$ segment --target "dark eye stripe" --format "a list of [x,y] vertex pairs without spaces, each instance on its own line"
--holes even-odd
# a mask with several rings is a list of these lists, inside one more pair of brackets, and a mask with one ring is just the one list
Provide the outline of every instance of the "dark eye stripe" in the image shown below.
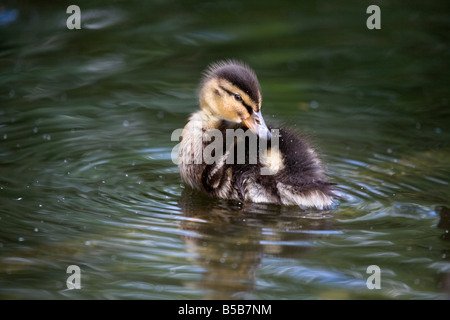
[[233,96],[234,96],[234,93],[226,89],[225,87],[221,86],[220,87],[220,88],[229,94]]
[[253,111],[253,109],[243,101],[242,102],[242,103],[246,108],[249,114],[251,115]]
[[245,107],[250,115],[251,113],[252,115],[253,110],[250,106],[245,103],[242,98],[239,94],[236,94],[228,90],[222,86],[220,86],[220,88],[229,94],[233,96],[236,100],[241,102]]

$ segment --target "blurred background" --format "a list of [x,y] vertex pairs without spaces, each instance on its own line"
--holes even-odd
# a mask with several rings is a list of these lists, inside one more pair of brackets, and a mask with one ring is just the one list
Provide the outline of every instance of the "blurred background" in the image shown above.
[[[0,299],[409,299],[448,299],[450,295],[450,110],[449,106],[450,6],[447,1],[279,1],[268,3],[257,1],[80,1],[1,1],[0,12]],[[184,126],[190,114],[198,108],[196,92],[201,73],[213,61],[228,58],[240,59],[250,65],[258,75],[263,92],[263,114],[266,122],[292,127],[309,135],[326,163],[328,177],[339,186],[341,198],[335,209],[325,212],[303,211],[295,207],[245,204],[208,198],[184,186],[170,154],[177,142],[170,139],[173,131]],[[366,7],[374,4],[381,8],[381,30],[368,30]],[[381,289],[368,290],[366,283],[369,265],[379,265],[381,272]],[[81,11],[81,30],[66,27],[68,5],[77,4]],[[67,289],[68,265],[78,265],[81,270],[81,289]]]

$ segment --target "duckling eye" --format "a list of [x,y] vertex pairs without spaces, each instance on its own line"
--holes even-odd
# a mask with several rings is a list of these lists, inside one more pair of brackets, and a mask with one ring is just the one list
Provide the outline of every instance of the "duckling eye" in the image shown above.
[[235,95],[234,93],[234,99],[237,101],[242,102],[243,100],[241,96],[240,95],[236,93]]

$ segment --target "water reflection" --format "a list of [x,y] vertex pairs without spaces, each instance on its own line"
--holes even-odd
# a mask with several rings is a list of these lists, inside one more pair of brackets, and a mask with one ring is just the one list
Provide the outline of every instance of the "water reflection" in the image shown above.
[[89,10],[83,10],[83,28],[90,29],[101,29],[106,28],[115,24],[123,20],[125,14],[121,11],[117,9],[93,9]]
[[293,258],[300,259],[308,255],[315,247],[314,240],[321,236],[333,234],[339,232],[333,228],[333,219],[329,212],[301,212],[302,218],[299,218],[299,209],[272,205],[231,202],[220,200],[214,202],[197,192],[187,188],[180,197],[179,204],[186,218],[181,223],[181,228],[187,232],[183,239],[189,250],[196,257],[193,262],[205,269],[201,281],[191,285],[207,290],[206,299],[233,299],[250,298],[255,290],[257,271],[264,258],[269,255],[279,258]]

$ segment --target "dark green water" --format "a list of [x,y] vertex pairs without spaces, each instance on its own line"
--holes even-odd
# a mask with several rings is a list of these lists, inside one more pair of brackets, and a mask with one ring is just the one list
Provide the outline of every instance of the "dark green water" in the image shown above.
[[[0,299],[202,299],[206,298],[251,299],[447,299],[450,294],[450,108],[449,104],[450,10],[445,1],[394,1],[298,2],[278,1],[268,5],[255,0],[246,4],[230,1],[200,2],[83,1],[69,2],[5,2],[0,18]],[[330,180],[338,184],[342,198],[335,209],[320,214],[293,207],[242,204],[207,198],[184,187],[175,164],[171,160],[173,130],[183,127],[189,114],[197,109],[196,90],[201,72],[212,61],[225,58],[240,58],[256,69],[263,91],[263,114],[266,121],[289,125],[310,135],[323,157]],[[82,30],[66,29],[67,5],[76,3],[81,8]],[[366,9],[370,3],[381,6],[381,30],[366,29]],[[68,290],[66,284],[68,265],[81,267],[81,289]],[[378,265],[381,271],[381,289],[368,290],[366,283],[369,265]]]

